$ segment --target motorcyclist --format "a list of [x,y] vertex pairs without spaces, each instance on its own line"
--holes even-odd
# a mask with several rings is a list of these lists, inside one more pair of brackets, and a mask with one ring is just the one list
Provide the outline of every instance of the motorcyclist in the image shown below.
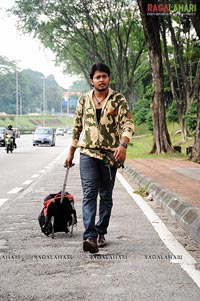
[[7,135],[11,135],[13,139],[13,144],[15,148],[17,148],[16,141],[15,142],[16,137],[15,136],[15,132],[12,126],[13,125],[8,125],[8,126],[5,133],[5,138]]

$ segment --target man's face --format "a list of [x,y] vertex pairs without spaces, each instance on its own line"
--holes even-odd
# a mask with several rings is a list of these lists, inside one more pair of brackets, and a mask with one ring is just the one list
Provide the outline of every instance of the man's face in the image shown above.
[[109,85],[110,79],[110,78],[107,73],[99,71],[95,71],[94,75],[92,80],[90,81],[92,85],[93,85],[95,89],[99,91],[103,91],[107,90]]

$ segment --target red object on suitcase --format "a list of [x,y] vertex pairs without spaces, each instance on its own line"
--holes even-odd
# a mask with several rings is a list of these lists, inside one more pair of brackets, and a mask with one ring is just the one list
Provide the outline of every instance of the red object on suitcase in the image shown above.
[[54,232],[64,232],[68,233],[69,231],[71,237],[73,234],[73,228],[77,223],[76,211],[74,207],[74,196],[66,191],[65,193],[66,186],[69,170],[69,168],[67,168],[65,177],[62,191],[54,194],[49,194],[44,200],[44,206],[38,218],[39,223],[42,231],[46,236],[52,234],[52,238],[54,238]]

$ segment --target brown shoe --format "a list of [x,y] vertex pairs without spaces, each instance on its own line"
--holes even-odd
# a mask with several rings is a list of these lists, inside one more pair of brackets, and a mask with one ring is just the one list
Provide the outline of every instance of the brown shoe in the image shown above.
[[84,252],[97,253],[99,252],[96,240],[93,238],[90,237],[88,238],[84,241],[83,242],[83,250]]
[[97,241],[97,244],[99,248],[106,246],[106,242],[105,238],[103,234],[99,234]]

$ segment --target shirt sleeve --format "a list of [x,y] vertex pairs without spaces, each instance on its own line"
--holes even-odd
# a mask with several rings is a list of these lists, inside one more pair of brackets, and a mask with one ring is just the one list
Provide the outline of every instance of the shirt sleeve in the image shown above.
[[130,139],[128,140],[131,140],[132,136],[134,133],[134,126],[132,114],[129,108],[129,106],[127,101],[124,97],[123,100],[123,101],[120,107],[120,124],[122,133],[122,137],[126,137]]

